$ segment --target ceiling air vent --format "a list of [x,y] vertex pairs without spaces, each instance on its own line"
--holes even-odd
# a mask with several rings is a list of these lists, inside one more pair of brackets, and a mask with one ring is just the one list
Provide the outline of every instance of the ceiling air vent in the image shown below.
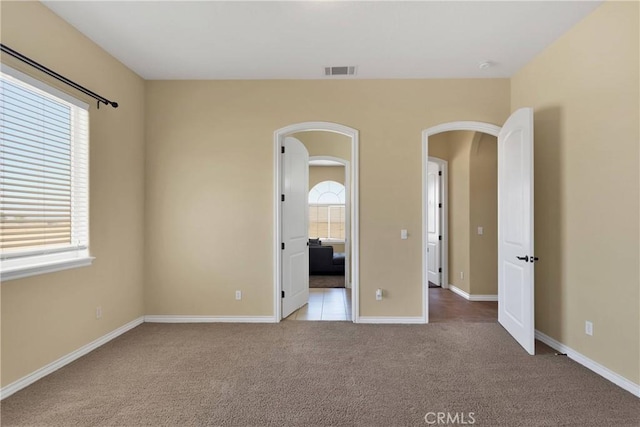
[[325,76],[350,76],[356,74],[356,66],[336,66],[332,67],[324,67],[325,72]]

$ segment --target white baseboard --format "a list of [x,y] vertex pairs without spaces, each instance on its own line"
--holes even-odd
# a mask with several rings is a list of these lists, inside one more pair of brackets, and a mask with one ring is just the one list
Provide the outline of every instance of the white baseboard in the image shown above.
[[355,323],[372,324],[425,324],[426,322],[423,317],[389,317],[361,316],[357,318]]
[[44,377],[72,362],[110,341],[128,331],[143,323],[144,319],[142,316],[132,321],[64,356],[4,387],[0,391],[0,399],[4,399]]
[[566,354],[569,358],[582,365],[615,384],[636,396],[640,398],[640,385],[636,384],[576,351],[541,332],[537,330],[535,332],[535,338],[546,344],[550,347],[561,353]]
[[470,301],[487,301],[498,302],[498,295],[477,295],[479,294],[474,295],[470,294],[463,290],[449,283],[449,289],[453,292],[457,294]]
[[271,316],[195,316],[173,315],[148,315],[144,316],[144,322],[155,323],[276,323],[275,317]]

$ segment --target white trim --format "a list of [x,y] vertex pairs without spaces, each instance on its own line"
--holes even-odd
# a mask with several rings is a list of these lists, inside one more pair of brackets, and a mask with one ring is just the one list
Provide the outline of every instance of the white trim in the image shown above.
[[497,137],[500,131],[501,127],[489,123],[473,121],[458,121],[454,122],[450,122],[434,126],[423,131],[423,138],[433,135],[445,132],[462,130],[471,131],[475,131],[489,134]]
[[144,315],[144,321],[150,323],[277,323],[273,316],[201,316],[171,315]]
[[471,294],[469,298],[470,301],[477,301],[494,302],[498,302],[498,296],[496,293],[495,295],[489,294],[479,294],[475,295]]
[[352,319],[355,323],[359,316],[359,198],[358,194],[359,184],[358,158],[359,152],[359,133],[356,129],[330,122],[303,122],[284,127],[274,132],[274,190],[273,194],[274,210],[273,236],[274,268],[273,278],[274,288],[274,298],[273,302],[275,321],[279,322],[282,318],[281,289],[281,226],[281,205],[278,201],[281,193],[281,147],[285,137],[298,132],[313,131],[327,131],[341,134],[351,138],[351,164],[350,195],[349,199],[350,205],[351,231],[350,235],[351,255],[350,269],[351,273],[352,303]]
[[449,283],[449,290],[466,299],[470,301],[483,301],[498,302],[498,295],[494,295],[488,294],[487,295],[477,294],[476,295],[470,294],[463,290]]
[[451,284],[449,284],[449,290],[450,290],[456,294],[468,300],[469,300],[470,294],[463,290]]
[[640,398],[640,385],[633,382],[612,371],[606,367],[563,344],[538,330],[535,330],[535,338],[557,351],[565,354],[571,359],[589,369],[595,373],[612,382],[618,386],[631,393],[635,396]]
[[369,324],[425,324],[423,316],[411,317],[404,317],[382,316],[361,316],[357,318],[356,323]]
[[[427,213],[426,204],[428,199],[427,188],[427,169],[429,157],[428,144],[429,136],[444,132],[460,130],[474,131],[486,133],[497,137],[500,131],[501,127],[488,123],[472,121],[458,121],[441,124],[431,127],[422,131],[422,230],[422,265],[423,299],[422,297],[423,307],[422,311],[425,323],[428,323],[429,314],[428,313],[429,300],[428,287],[428,264],[426,248],[427,246],[427,237],[426,233],[427,227]],[[446,282],[443,275],[443,283],[448,283],[448,279]]]
[[5,268],[0,272],[0,282],[28,277],[47,273],[51,273],[64,270],[88,266],[92,265],[92,263],[95,258],[96,257],[84,256],[85,257],[65,259],[39,264],[22,266],[9,269]]
[[312,160],[313,161],[329,161],[337,163],[336,165],[330,165],[336,167],[341,166],[345,166],[349,164],[349,161],[345,159],[339,157],[331,156],[320,155],[318,156],[310,156],[309,158],[310,166],[320,167],[324,167],[320,165],[311,165]]
[[5,399],[18,391],[28,386],[94,350],[108,342],[143,323],[144,319],[142,316],[120,327],[66,355],[23,377],[4,387],[0,391],[0,399]]

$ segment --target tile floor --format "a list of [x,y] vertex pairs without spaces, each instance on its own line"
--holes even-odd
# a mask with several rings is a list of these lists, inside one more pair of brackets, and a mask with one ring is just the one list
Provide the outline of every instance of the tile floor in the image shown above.
[[342,321],[352,321],[351,298],[351,289],[339,288],[310,288],[309,297],[309,303],[305,305],[287,317],[287,320]]

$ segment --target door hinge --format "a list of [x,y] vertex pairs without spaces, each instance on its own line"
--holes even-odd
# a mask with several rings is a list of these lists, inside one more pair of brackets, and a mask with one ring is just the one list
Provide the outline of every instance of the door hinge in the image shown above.
[[438,238],[439,241],[443,240],[442,239],[442,235],[439,235]]
[[283,193],[281,196],[281,201],[284,202],[285,200],[285,196]]
[[438,208],[442,208],[442,203],[439,203],[438,206]]
[[285,298],[285,291],[282,291],[281,293],[281,297],[284,298]]
[[441,273],[442,273],[442,268],[439,268],[438,272]]
[[281,153],[284,154],[285,152],[285,148],[283,145],[281,148]]
[[285,243],[283,243],[285,242],[281,243],[281,249],[284,250],[285,248]]
[[442,176],[442,171],[438,171],[438,175],[441,176]]

